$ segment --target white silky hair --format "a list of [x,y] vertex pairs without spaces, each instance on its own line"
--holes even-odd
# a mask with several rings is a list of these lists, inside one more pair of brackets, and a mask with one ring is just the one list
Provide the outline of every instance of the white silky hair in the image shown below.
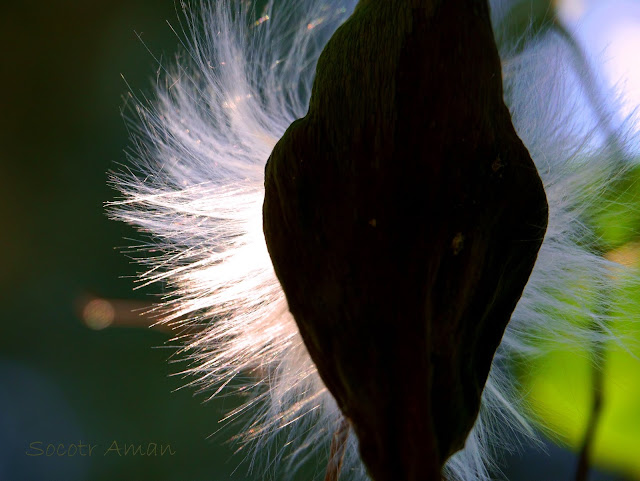
[[[139,276],[142,284],[162,281],[167,293],[157,310],[160,321],[176,329],[178,340],[186,339],[180,352],[190,363],[184,372],[194,375],[193,384],[215,396],[223,392],[247,393],[248,401],[228,417],[247,420],[239,439],[254,448],[249,467],[288,477],[319,448],[324,456],[343,418],[333,398],[323,384],[305,348],[271,264],[262,231],[264,165],[274,146],[290,123],[306,114],[317,58],[334,31],[352,12],[357,1],[269,0],[258,10],[255,2],[220,0],[193,6],[182,3],[183,19],[176,30],[185,47],[171,66],[163,65],[151,100],[129,93],[129,123],[132,140],[127,167],[113,174],[112,182],[123,195],[109,206],[112,216],[137,226],[149,241],[137,246],[147,270]],[[546,338],[584,346],[612,339],[607,316],[594,307],[613,287],[610,263],[588,247],[594,235],[586,216],[607,190],[609,183],[624,173],[625,165],[613,148],[599,137],[603,113],[597,106],[585,106],[573,92],[580,73],[571,68],[570,51],[560,36],[548,33],[501,50],[506,99],[516,129],[534,159],[545,186],[549,204],[549,225],[534,270],[507,328],[485,387],[480,414],[464,448],[447,462],[444,473],[452,481],[488,481],[494,455],[499,448],[510,448],[514,431],[536,438],[509,366],[512,361],[524,361],[544,354]],[[350,435],[341,479],[367,479],[358,454],[357,439]],[[598,114],[590,125],[575,113],[591,109]],[[576,317],[592,319],[592,323],[576,322]]]

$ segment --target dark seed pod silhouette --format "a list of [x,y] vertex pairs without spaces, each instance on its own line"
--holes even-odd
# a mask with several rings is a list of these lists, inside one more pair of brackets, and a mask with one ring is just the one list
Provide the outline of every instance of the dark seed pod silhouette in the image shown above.
[[362,459],[374,481],[438,480],[446,459],[461,448],[478,415],[481,396],[496,350],[533,267],[547,225],[547,203],[542,183],[526,148],[516,134],[503,99],[501,68],[486,1],[462,0],[362,0],[352,15],[335,33],[319,58],[308,114],[292,124],[274,148],[266,166],[263,223],[268,249],[291,311],[321,377],[358,437]]

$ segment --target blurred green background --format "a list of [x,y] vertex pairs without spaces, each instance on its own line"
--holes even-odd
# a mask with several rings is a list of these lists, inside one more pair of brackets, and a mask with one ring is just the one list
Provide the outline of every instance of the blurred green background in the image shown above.
[[[107,171],[123,160],[128,137],[120,112],[126,87],[121,74],[136,88],[149,92],[157,66],[135,31],[153,52],[171,57],[179,42],[165,22],[178,18],[172,0],[48,1],[4,2],[0,19],[1,83],[0,108],[0,146],[2,190],[0,239],[2,315],[0,325],[0,481],[33,480],[227,480],[242,459],[226,441],[233,435],[233,429],[208,437],[221,428],[219,417],[238,403],[234,398],[221,398],[207,405],[189,389],[178,390],[186,380],[168,376],[181,368],[166,361],[174,350],[164,347],[170,335],[150,329],[120,326],[95,331],[81,321],[82,302],[92,296],[153,301],[146,292],[132,292],[132,278],[137,269],[116,247],[129,245],[126,239],[136,237],[134,230],[106,218],[102,204],[115,196],[107,184]],[[99,444],[93,456],[25,456],[31,442],[47,443]],[[101,455],[113,441],[135,444],[170,444],[175,456],[152,457]],[[243,466],[233,479],[245,479]]]
[[[174,480],[179,481],[264,479],[261,473],[248,474],[242,455],[233,455],[237,446],[227,442],[242,426],[223,426],[218,420],[242,400],[226,396],[207,403],[190,388],[180,389],[187,381],[176,374],[182,365],[167,362],[173,352],[167,332],[139,327],[114,326],[94,330],[86,323],[97,318],[83,311],[92,298],[128,299],[150,304],[157,289],[131,291],[137,267],[115,247],[127,246],[136,235],[132,228],[106,219],[103,203],[116,195],[107,185],[107,171],[123,160],[128,136],[119,112],[127,88],[121,74],[133,88],[150,93],[157,66],[148,50],[170,61],[179,42],[165,21],[174,22],[178,15],[172,0],[57,1],[6,2],[0,15],[1,74],[0,117],[0,148],[2,189],[0,241],[0,296],[3,306],[0,324],[0,481],[34,480]],[[572,354],[559,350],[558,359],[546,358],[523,374],[524,385],[532,394],[534,413],[560,434],[558,445],[547,443],[548,455],[528,448],[523,455],[505,457],[499,480],[571,480],[577,458],[563,446],[577,448],[589,408],[590,373],[587,352]],[[611,472],[624,472],[628,479],[640,479],[640,387],[640,364],[623,352],[612,375],[614,390],[623,380],[635,379],[614,409],[623,416],[604,431],[608,437],[597,446],[597,461],[607,470],[590,479],[624,479]],[[26,456],[32,442],[51,443],[99,445],[95,456]],[[170,445],[176,455],[152,457],[101,455],[113,443]],[[637,241],[638,172],[620,191],[629,194],[626,232],[631,234],[615,244],[621,247]],[[547,18],[549,2],[526,3],[521,12]],[[618,214],[602,217],[602,228],[619,229]],[[294,479],[309,480],[312,473],[302,471]]]

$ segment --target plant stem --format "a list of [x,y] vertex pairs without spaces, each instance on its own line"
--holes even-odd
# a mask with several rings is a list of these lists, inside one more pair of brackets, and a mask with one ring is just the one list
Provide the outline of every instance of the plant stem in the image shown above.
[[330,455],[325,478],[325,481],[338,481],[342,467],[348,439],[350,428],[348,421],[344,418],[333,436],[330,449]]

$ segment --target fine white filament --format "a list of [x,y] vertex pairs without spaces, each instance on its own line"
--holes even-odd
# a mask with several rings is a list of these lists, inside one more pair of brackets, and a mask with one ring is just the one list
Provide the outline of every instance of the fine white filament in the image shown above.
[[[317,58],[334,31],[353,12],[356,0],[271,0],[263,2],[219,0],[192,6],[182,3],[183,17],[178,34],[185,47],[172,66],[162,65],[153,100],[141,99],[130,93],[129,123],[132,139],[128,167],[114,174],[112,181],[123,196],[111,204],[111,215],[139,227],[149,241],[139,246],[147,269],[139,278],[144,283],[163,281],[167,294],[158,310],[161,320],[186,339],[181,352],[190,362],[187,372],[194,375],[194,383],[214,395],[226,390],[248,393],[246,405],[229,416],[247,415],[241,441],[256,448],[250,464],[257,460],[287,476],[317,449],[326,454],[343,417],[321,381],[301,339],[268,256],[262,229],[264,165],[273,147],[290,123],[306,114]],[[545,338],[581,344],[599,342],[610,338],[606,316],[582,298],[597,299],[611,289],[611,264],[588,247],[593,235],[586,217],[612,180],[624,172],[625,162],[600,132],[607,112],[585,102],[579,94],[582,78],[564,38],[550,31],[514,45],[501,45],[506,100],[517,131],[532,155],[545,185],[550,209],[549,227],[530,280],[508,326],[483,394],[481,412],[463,450],[447,461],[446,475],[451,481],[488,481],[492,455],[500,447],[508,447],[510,432],[533,433],[506,362],[541,355]],[[357,440],[350,436],[341,479],[366,479],[366,473],[358,457]],[[573,321],[578,316],[591,318],[597,328]],[[494,12],[494,28],[499,32],[501,21]]]

